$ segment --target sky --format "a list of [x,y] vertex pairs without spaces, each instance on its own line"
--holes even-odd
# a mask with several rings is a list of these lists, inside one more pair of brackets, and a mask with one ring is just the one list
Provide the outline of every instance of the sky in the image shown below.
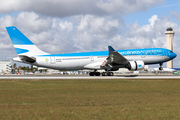
[[[111,45],[115,49],[121,50],[122,49],[156,48],[166,48],[166,41],[165,32],[167,27],[171,26],[175,33],[173,41],[173,50],[177,55],[173,63],[175,68],[180,67],[180,43],[178,42],[180,39],[180,1],[176,0],[105,0],[5,0],[0,0],[0,50],[2,53],[0,59],[10,58],[16,55],[15,51],[6,30],[6,26],[16,26],[21,31],[36,45],[41,49],[46,52],[54,54],[59,53],[85,52],[90,51],[101,51],[108,50],[108,46]],[[166,67],[165,63],[162,67]]]

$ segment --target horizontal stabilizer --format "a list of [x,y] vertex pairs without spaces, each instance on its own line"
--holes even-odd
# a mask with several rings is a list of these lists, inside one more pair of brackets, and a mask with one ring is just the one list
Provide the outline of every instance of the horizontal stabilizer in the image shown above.
[[23,55],[19,55],[20,59],[23,61],[27,62],[32,63],[36,62],[36,58],[34,57],[30,57]]

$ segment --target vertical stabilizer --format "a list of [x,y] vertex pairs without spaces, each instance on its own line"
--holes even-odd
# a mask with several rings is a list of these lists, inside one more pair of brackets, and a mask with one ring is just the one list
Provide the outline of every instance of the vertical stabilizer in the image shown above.
[[26,56],[40,55],[49,54],[44,52],[34,45],[34,43],[33,43],[23,34],[15,27],[13,26],[9,26],[11,27],[6,27],[8,33],[10,37],[15,49],[17,54],[20,55],[28,55]]

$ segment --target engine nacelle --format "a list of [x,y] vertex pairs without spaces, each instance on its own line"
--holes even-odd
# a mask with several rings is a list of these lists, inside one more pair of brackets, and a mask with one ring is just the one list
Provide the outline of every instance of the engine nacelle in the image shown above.
[[128,65],[127,66],[128,70],[133,71],[140,70],[144,69],[144,62],[142,61],[129,61]]

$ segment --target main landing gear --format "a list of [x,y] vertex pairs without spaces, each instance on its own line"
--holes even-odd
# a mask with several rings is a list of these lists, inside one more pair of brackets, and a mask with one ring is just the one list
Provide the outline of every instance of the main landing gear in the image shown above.
[[[114,73],[112,72],[104,72],[103,71],[102,76],[114,76]],[[96,72],[96,69],[94,72],[90,72],[89,75],[92,76],[100,76],[100,72]]]
[[163,63],[158,64],[160,65],[159,70],[163,71],[161,70],[163,70],[163,66],[162,68]]
[[90,72],[89,75],[92,76],[100,76],[100,72],[96,72],[96,69],[94,72]]
[[102,76],[113,76],[115,74],[112,72],[104,72],[103,71]]

